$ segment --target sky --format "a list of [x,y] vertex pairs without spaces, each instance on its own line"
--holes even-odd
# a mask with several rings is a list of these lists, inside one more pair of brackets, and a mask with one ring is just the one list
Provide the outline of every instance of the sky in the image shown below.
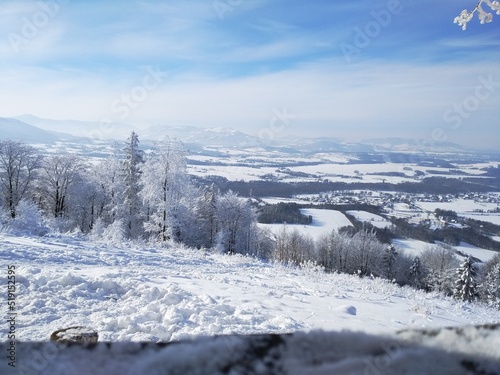
[[383,137],[403,137],[419,139],[429,144],[442,141],[456,142],[465,146],[495,148],[499,142],[500,84],[500,15],[493,14],[493,22],[481,26],[476,15],[464,31],[452,21],[463,9],[475,7],[475,0],[391,0],[387,1],[279,0],[114,0],[44,0],[40,1],[0,1],[0,118],[26,114],[60,120],[70,119],[106,123],[110,121],[128,123],[140,128],[159,124],[176,126],[229,127],[269,139],[291,136],[322,136],[358,140]]

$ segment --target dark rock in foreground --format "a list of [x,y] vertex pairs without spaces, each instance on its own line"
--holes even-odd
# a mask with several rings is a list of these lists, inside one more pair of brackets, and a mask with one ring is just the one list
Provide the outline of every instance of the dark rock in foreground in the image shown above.
[[[15,343],[16,369],[9,366],[4,354],[0,367],[0,374],[43,374],[52,375],[93,374],[148,375],[171,374],[187,375],[194,374],[303,374],[326,375],[361,374],[365,375],[388,374],[451,374],[456,375],[487,374],[500,374],[500,324],[494,325],[457,327],[422,330],[407,330],[384,336],[378,336],[345,331],[255,335],[245,336],[236,335],[198,338],[193,340],[164,344],[140,343],[100,343],[89,345],[46,343]],[[9,353],[9,343],[1,343],[0,348],[2,353]]]
[[70,328],[61,329],[52,333],[50,337],[50,341],[61,343],[69,344],[73,343],[84,344],[93,344],[98,342],[98,332],[89,328],[81,326],[68,327]]

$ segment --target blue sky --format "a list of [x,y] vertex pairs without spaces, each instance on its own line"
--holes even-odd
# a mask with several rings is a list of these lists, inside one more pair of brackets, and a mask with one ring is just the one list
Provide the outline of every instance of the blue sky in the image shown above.
[[[500,85],[500,16],[495,15],[492,23],[481,26],[476,16],[464,32],[452,20],[465,8],[471,9],[476,2],[463,0],[379,1],[210,0],[120,1],[45,0],[41,1],[1,1],[0,6],[0,93],[2,101],[0,116],[7,117],[28,113],[45,118],[126,122],[140,127],[158,124],[230,127],[253,134],[279,138],[294,135],[339,137],[354,140],[389,136],[418,138],[429,143],[446,140],[474,147],[496,147],[499,141]],[[276,122],[277,112],[283,118]]]

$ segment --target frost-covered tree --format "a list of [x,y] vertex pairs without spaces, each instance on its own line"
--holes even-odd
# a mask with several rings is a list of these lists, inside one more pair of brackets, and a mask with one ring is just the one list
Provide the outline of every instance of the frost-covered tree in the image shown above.
[[142,169],[141,183],[142,187],[141,194],[143,202],[146,207],[145,230],[161,241],[166,241],[171,239],[180,240],[182,229],[182,224],[186,211],[193,211],[185,207],[188,202],[184,198],[189,190],[190,183],[187,176],[185,151],[181,143],[173,140],[168,139],[163,142],[157,144],[156,148],[146,161]]
[[422,253],[420,258],[423,265],[427,271],[427,274],[424,281],[426,289],[440,291],[448,295],[453,294],[455,277],[455,272],[459,263],[454,253],[449,246],[443,245],[438,245],[430,247]]
[[216,209],[218,225],[218,231],[216,243],[221,252],[231,254],[239,253],[242,254],[248,254],[252,253],[253,236],[256,235],[253,224],[256,220],[256,213],[247,199],[240,198],[233,191],[228,192],[218,197],[216,204]]
[[477,285],[477,272],[475,268],[474,263],[471,257],[469,255],[463,262],[457,270],[457,275],[458,279],[456,281],[453,296],[457,299],[464,301],[470,302],[477,298],[478,294]]
[[266,260],[272,259],[273,251],[275,244],[275,240],[273,234],[270,230],[262,229],[258,227],[258,222],[253,222],[251,230],[254,234],[255,233],[250,244],[251,248],[249,254],[249,255],[257,257],[261,259]]
[[67,214],[71,219],[79,228],[81,232],[87,233],[92,230],[95,223],[102,215],[105,203],[105,196],[101,186],[101,182],[97,180],[94,169],[86,168],[82,171],[81,176],[80,183],[74,185],[70,197],[71,211]]
[[120,211],[123,207],[121,200],[125,189],[125,183],[123,178],[122,167],[123,167],[121,150],[117,144],[115,144],[113,153],[93,168],[90,172],[90,178],[96,182],[99,188],[100,205],[96,206],[97,212],[97,217],[102,219],[102,225],[106,226],[120,219]]
[[383,276],[388,279],[392,281],[395,277],[396,273],[396,265],[398,254],[394,245],[392,243],[386,247],[382,260]]
[[351,267],[352,260],[350,256],[351,255],[350,251],[352,239],[347,233],[338,233],[333,230],[330,234],[321,238],[317,242],[317,251],[319,264],[324,267],[325,270],[331,272],[336,272],[347,273],[353,266]]
[[496,12],[497,15],[500,15],[500,1],[483,0],[479,0],[475,7],[470,11],[464,9],[459,16],[455,17],[454,22],[455,23],[462,27],[463,30],[466,30],[467,23],[471,21],[475,13],[477,13],[481,24],[490,23],[493,19],[493,15],[484,9],[483,6],[485,4],[490,7],[492,11]]
[[40,199],[46,211],[51,213],[53,217],[59,219],[64,218],[68,211],[71,190],[74,186],[82,181],[82,173],[84,169],[82,162],[77,156],[69,154],[63,155],[52,156],[44,159],[40,175],[39,184],[39,189]]
[[16,232],[33,234],[34,235],[42,235],[46,234],[49,230],[45,227],[42,214],[35,203],[30,199],[22,199],[18,204],[16,208],[16,215],[15,219],[11,220],[11,228]]
[[285,263],[291,263],[297,265],[299,265],[305,262],[315,260],[313,257],[314,241],[310,237],[302,235],[297,229],[291,231],[287,231],[287,227],[283,227],[282,231],[277,235],[276,246],[273,256],[274,260]]
[[352,247],[349,254],[352,255],[352,265],[355,269],[349,270],[349,273],[357,273],[362,276],[365,276],[373,274],[377,274],[380,272],[381,264],[381,259],[384,252],[384,245],[382,244],[378,240],[374,231],[361,230],[352,237]]
[[9,214],[13,220],[16,216],[16,208],[23,199],[28,197],[29,190],[33,185],[37,172],[41,166],[41,157],[33,147],[14,141],[9,140],[5,141],[0,141],[0,184],[3,207],[8,210]]
[[423,285],[423,280],[425,276],[425,272],[419,256],[416,256],[413,260],[413,261],[409,269],[409,281],[410,285],[416,288],[421,288]]
[[494,258],[487,262],[486,267],[486,274],[482,288],[482,292],[483,298],[487,304],[495,308],[500,309],[500,255],[497,254]]
[[126,238],[138,238],[142,233],[142,203],[139,194],[141,188],[140,184],[141,174],[141,167],[144,162],[144,151],[139,148],[139,136],[133,131],[128,138],[124,150],[125,158],[122,164],[122,175],[124,187],[121,198],[122,200],[120,216],[118,219],[123,219],[125,224]]
[[200,223],[199,229],[202,235],[203,241],[203,246],[209,248],[214,247],[218,230],[217,211],[217,202],[221,193],[218,188],[213,184],[210,186],[205,188],[200,195],[197,204],[197,217]]

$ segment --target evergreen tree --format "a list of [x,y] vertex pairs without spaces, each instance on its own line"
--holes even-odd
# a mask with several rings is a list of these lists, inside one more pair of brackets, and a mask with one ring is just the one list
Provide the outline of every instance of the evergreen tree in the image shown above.
[[416,256],[413,261],[412,265],[411,265],[409,270],[410,272],[410,282],[412,286],[417,288],[421,288],[422,284],[423,273],[422,266],[420,259],[420,257]]
[[217,209],[217,204],[218,198],[221,194],[218,188],[213,183],[212,185],[204,190],[198,200],[197,213],[198,219],[200,222],[200,230],[204,239],[203,246],[210,248],[215,245],[218,230]]
[[394,245],[390,244],[386,249],[382,260],[384,271],[383,269],[384,275],[388,280],[393,280],[395,276],[395,267],[396,261],[398,254]]
[[125,234],[127,238],[135,238],[140,236],[142,228],[141,210],[142,206],[139,196],[140,188],[141,164],[144,164],[144,152],[139,149],[139,136],[133,131],[127,141],[126,146],[124,149],[125,155],[125,159],[123,163],[123,179],[125,186],[122,197],[123,207],[122,213],[125,225]]
[[500,309],[500,262],[498,262],[487,272],[485,282],[483,286],[485,293],[486,301],[488,305],[495,308]]
[[455,284],[454,295],[455,298],[464,301],[470,302],[476,298],[478,294],[476,280],[477,274],[471,257],[467,257],[458,269],[457,272],[458,279]]

